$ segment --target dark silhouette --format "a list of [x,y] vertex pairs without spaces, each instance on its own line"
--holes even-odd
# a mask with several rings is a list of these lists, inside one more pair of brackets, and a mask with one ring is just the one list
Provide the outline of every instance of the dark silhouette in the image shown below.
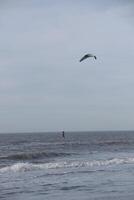
[[94,57],[96,60],[97,58],[95,55],[91,54],[87,54],[83,56],[80,60],[80,62],[90,57]]
[[65,138],[65,133],[66,132],[62,131],[62,137]]

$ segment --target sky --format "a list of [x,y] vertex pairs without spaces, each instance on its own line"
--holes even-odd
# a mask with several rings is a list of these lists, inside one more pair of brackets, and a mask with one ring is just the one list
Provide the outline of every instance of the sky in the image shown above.
[[[62,131],[60,130],[71,131],[134,130],[134,58],[134,1],[132,0],[71,0],[11,0],[0,0],[0,133],[15,132]],[[80,63],[79,60],[85,53],[92,53],[97,56],[97,60],[90,58]]]

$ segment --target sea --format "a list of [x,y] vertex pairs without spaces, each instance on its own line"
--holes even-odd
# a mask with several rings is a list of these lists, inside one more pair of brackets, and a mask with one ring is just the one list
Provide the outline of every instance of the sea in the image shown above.
[[0,134],[0,200],[118,200],[134,200],[134,131],[115,131],[71,132],[65,132],[65,137],[62,136],[62,132],[36,133],[22,133]]

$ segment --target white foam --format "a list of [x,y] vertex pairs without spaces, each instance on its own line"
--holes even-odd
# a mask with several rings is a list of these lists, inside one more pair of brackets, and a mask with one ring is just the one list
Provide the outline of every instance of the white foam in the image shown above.
[[111,165],[128,164],[133,164],[134,162],[134,158],[114,158],[112,159],[106,160],[102,160],[84,161],[69,161],[61,162],[47,163],[41,164],[23,163],[17,163],[10,166],[4,167],[0,169],[0,173],[9,172],[16,172],[38,170],[52,169],[67,168],[75,168],[88,167],[92,168],[94,167],[107,166]]

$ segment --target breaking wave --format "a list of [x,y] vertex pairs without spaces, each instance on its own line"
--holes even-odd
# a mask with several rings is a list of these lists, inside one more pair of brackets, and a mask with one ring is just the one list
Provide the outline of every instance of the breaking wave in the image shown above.
[[115,158],[107,160],[102,160],[84,161],[72,161],[56,162],[40,164],[26,163],[17,163],[10,166],[7,166],[0,169],[0,173],[9,172],[22,172],[36,170],[43,170],[52,169],[69,168],[80,168],[85,167],[90,168],[104,166],[116,165],[125,164],[133,164],[134,162],[134,158]]

